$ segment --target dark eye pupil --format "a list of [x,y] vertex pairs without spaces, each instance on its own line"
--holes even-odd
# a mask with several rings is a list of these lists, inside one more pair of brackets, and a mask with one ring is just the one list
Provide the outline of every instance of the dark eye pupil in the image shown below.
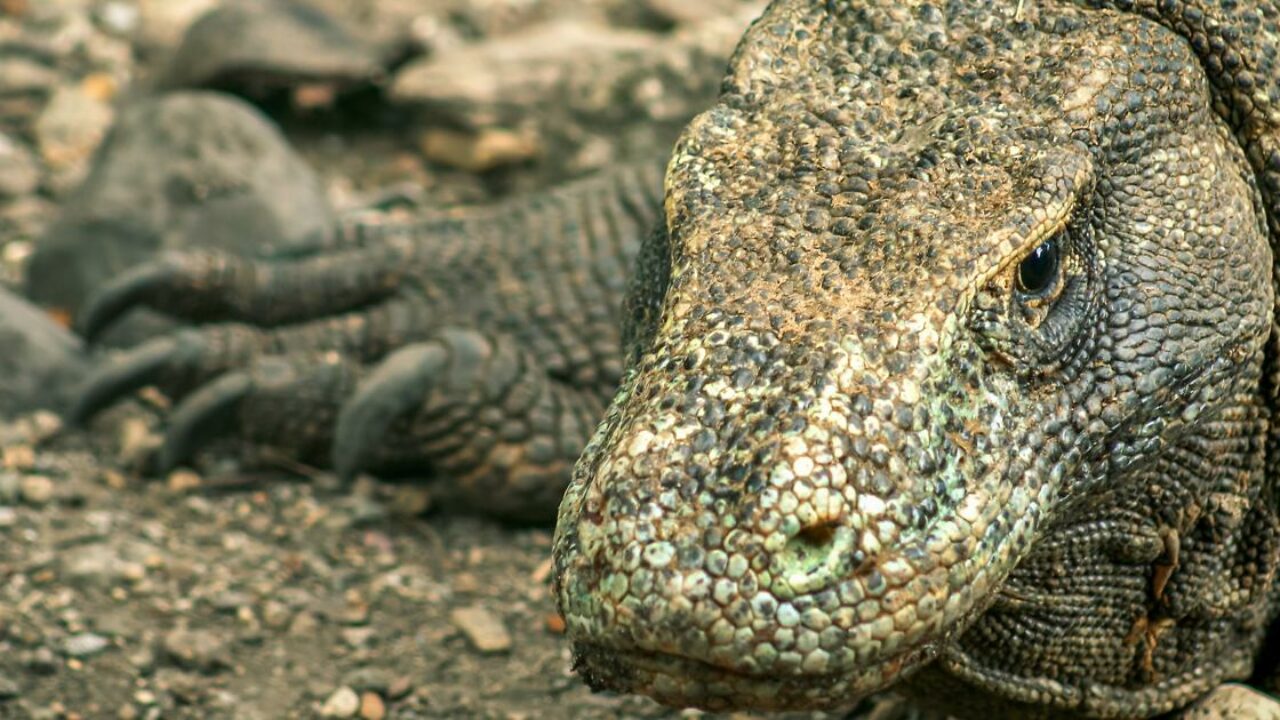
[[1021,262],[1019,267],[1018,280],[1019,288],[1022,292],[1033,295],[1043,293],[1051,287],[1057,275],[1059,267],[1059,247],[1056,239],[1047,241],[1039,246]]

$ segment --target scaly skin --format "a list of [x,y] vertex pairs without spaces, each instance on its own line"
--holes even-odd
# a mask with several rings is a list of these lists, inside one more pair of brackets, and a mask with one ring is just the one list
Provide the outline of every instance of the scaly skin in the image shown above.
[[332,465],[346,478],[366,469],[385,476],[438,477],[435,496],[444,505],[518,520],[550,521],[574,463],[621,377],[619,309],[628,267],[659,212],[661,165],[653,163],[622,167],[542,194],[483,208],[442,211],[409,226],[355,226],[334,239],[340,249],[312,258],[266,261],[206,253],[175,254],[135,268],[98,293],[81,316],[81,329],[90,339],[130,307],[145,305],[206,324],[157,338],[106,361],[89,377],[69,418],[82,423],[116,399],[149,384],[178,400],[150,470],[161,473],[187,460],[209,440],[225,434],[277,448],[302,461]]
[[[304,459],[331,457],[345,475],[363,468],[437,474],[460,505],[505,517],[545,518],[621,371],[619,333],[627,346],[628,371],[561,504],[555,546],[556,589],[583,676],[594,685],[712,709],[842,707],[890,685],[962,717],[1145,717],[1185,707],[1217,685],[1251,675],[1278,600],[1280,434],[1271,418],[1280,401],[1274,241],[1280,209],[1280,97],[1275,4],[969,0],[938,6],[882,0],[777,0],[740,45],[721,101],[689,126],[668,169],[664,223],[639,247],[644,224],[658,213],[656,167],[622,170],[534,200],[391,231],[319,258],[270,265],[214,256],[178,256],[138,270],[101,293],[83,320],[89,333],[140,303],[218,324],[160,339],[103,366],[72,415],[82,419],[134,387],[155,382],[179,399],[158,464],[169,468],[221,430],[284,447]],[[621,328],[615,313],[622,277],[635,265]],[[1055,248],[1060,264],[1034,263]]]
[[1184,707],[1223,681],[1248,677],[1277,604],[1279,442],[1270,418],[1277,405],[1276,267],[1272,247],[1280,210],[1280,9],[1274,3],[1178,2],[965,1],[939,5],[891,0],[776,0],[738,46],[720,102],[687,127],[667,172],[665,228],[642,247],[628,310],[629,369],[561,504],[555,543],[556,590],[581,673],[594,687],[649,694],[665,703],[719,709],[839,708],[894,684],[928,705],[966,717],[1147,717]]

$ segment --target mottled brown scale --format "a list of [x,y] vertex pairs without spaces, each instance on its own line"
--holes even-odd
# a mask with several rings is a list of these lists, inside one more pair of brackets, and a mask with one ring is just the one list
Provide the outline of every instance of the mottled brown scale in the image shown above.
[[[556,592],[580,672],[593,686],[648,694],[668,704],[724,709],[840,708],[890,686],[937,710],[977,718],[1147,717],[1182,709],[1229,680],[1275,675],[1280,631],[1268,632],[1279,607],[1280,347],[1276,237],[1280,227],[1280,9],[1274,1],[1185,0],[775,0],[739,45],[718,101],[690,124],[672,154],[660,203],[657,165],[627,168],[485,211],[447,212],[409,228],[344,232],[322,257],[266,263],[192,254],[159,261],[122,278],[99,296],[83,320],[88,334],[139,303],[214,325],[162,338],[103,365],[72,414],[81,420],[127,391],[153,382],[179,398],[158,461],[167,469],[222,431],[286,447],[296,458],[330,457],[344,475],[366,468],[439,476],[456,504],[504,517],[547,518],[583,445],[560,509],[555,545]],[[1020,287],[1024,262],[1046,243],[1060,253],[1052,290],[1039,296]],[[694,74],[722,69],[702,53],[679,54]]]
[[[1280,203],[1280,73],[1275,72],[1278,9],[1270,3],[959,2],[950,4],[776,0],[738,46],[719,102],[687,127],[667,171],[664,227],[641,249],[628,305],[628,372],[561,505],[556,542],[557,593],[581,673],[593,686],[648,694],[668,704],[723,709],[839,708],[892,685],[931,707],[966,717],[1148,717],[1185,707],[1220,683],[1250,676],[1277,604],[1276,430],[1276,297],[1272,232]],[[1020,267],[1045,243],[1061,258],[1043,295],[1020,289]]]

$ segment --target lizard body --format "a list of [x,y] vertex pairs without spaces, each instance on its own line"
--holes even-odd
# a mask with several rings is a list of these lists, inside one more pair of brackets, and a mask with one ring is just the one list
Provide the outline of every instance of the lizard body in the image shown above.
[[[180,397],[160,459],[169,468],[218,429],[332,460],[345,475],[366,468],[439,473],[464,506],[507,517],[548,518],[581,447],[586,446],[558,510],[554,582],[581,673],[592,685],[715,709],[837,708],[889,686],[963,717],[1147,717],[1185,707],[1221,683],[1251,675],[1278,605],[1280,436],[1272,420],[1280,385],[1274,242],[1280,216],[1280,35],[1274,3],[1139,1],[928,2],[776,0],[738,45],[719,101],[692,122],[673,152],[660,204],[656,167],[623,170],[544,197],[281,266],[186,255],[140,269],[101,293],[85,316],[91,332],[134,304],[158,305],[196,320],[237,321],[159,339],[103,366],[72,415],[83,419],[125,391],[155,381]],[[632,279],[619,328],[616,309],[627,271]]]

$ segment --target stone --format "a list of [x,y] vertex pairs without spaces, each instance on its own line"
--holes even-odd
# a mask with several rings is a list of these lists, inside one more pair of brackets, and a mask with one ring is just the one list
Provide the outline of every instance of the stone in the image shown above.
[[355,670],[347,674],[343,680],[343,684],[359,692],[370,692],[386,696],[394,680],[389,672],[380,668],[364,667]]
[[0,355],[0,418],[12,418],[39,408],[61,411],[65,409],[72,393],[88,368],[82,342],[47,314],[26,301],[0,288],[0,347],[5,349]]
[[512,646],[512,641],[509,633],[500,619],[485,608],[474,606],[454,609],[450,614],[450,622],[463,633],[474,648],[483,654],[494,654],[508,652]]
[[333,18],[316,7],[283,0],[260,0],[253,3],[230,3],[218,6],[191,25],[167,69],[164,84],[170,87],[210,87],[235,91],[239,94],[256,95],[275,89],[317,83],[345,87],[370,83],[384,68],[378,49],[355,37]]
[[648,158],[670,148],[681,128],[698,112],[706,108],[719,91],[719,83],[709,80],[723,64],[752,16],[743,11],[683,26],[670,33],[613,28],[581,19],[542,22],[513,34],[446,50],[406,64],[393,77],[387,97],[405,107],[423,128],[418,142],[429,159],[470,170],[535,160],[555,177],[565,177],[603,168],[616,162]]
[[361,700],[359,695],[349,687],[341,687],[331,694],[322,705],[320,712],[321,716],[327,718],[354,718],[361,709]]
[[53,650],[45,646],[40,646],[31,651],[24,659],[24,666],[27,671],[38,676],[50,676],[57,673],[61,665]]
[[1226,683],[1219,686],[1180,716],[1186,720],[1280,720],[1280,701],[1255,689],[1241,684]]
[[177,629],[166,634],[161,641],[162,651],[167,658],[181,668],[208,674],[212,674],[229,668],[231,664],[229,651],[224,640],[212,631]]
[[214,248],[238,254],[266,256],[303,253],[316,247],[335,221],[320,180],[287,143],[277,128],[257,110],[230,96],[208,92],[181,92],[140,101],[127,107],[99,153],[90,177],[63,205],[61,213],[37,242],[27,270],[26,294],[40,304],[74,317],[86,297],[109,279],[165,249]]
[[86,92],[82,86],[61,86],[56,90],[35,122],[33,129],[39,154],[51,174],[50,183],[55,194],[61,195],[80,183],[88,173],[90,159],[101,143],[114,120],[114,112],[111,106]]
[[94,14],[99,26],[111,34],[122,37],[130,37],[138,31],[141,16],[139,7],[134,2],[126,2],[119,0],[107,0],[97,5]]
[[22,498],[27,504],[39,507],[47,504],[54,498],[55,488],[53,481],[48,476],[38,475],[29,475],[22,478],[20,491]]
[[0,133],[0,199],[30,195],[38,189],[40,181],[40,169],[35,156],[26,146],[4,133]]
[[61,573],[67,579],[81,586],[98,587],[107,587],[124,580],[126,563],[115,549],[105,544],[98,543],[72,548],[60,556]]
[[583,21],[563,20],[534,26],[518,33],[459,48],[447,53],[412,62],[398,73],[390,89],[391,99],[404,103],[424,103],[446,107],[465,108],[478,116],[500,115],[507,119],[518,115],[520,108],[544,100],[576,65],[600,62],[628,53],[642,53],[658,43],[661,37],[651,33],[612,29]]
[[360,695],[360,702],[359,717],[363,720],[384,720],[387,714],[385,702],[378,694],[371,692],[366,692]]
[[686,0],[643,0],[642,4],[646,10],[666,22],[679,25],[710,21],[733,12],[739,7],[744,6],[752,7],[754,12],[764,9],[761,2],[742,2],[742,0],[700,0],[693,2]]
[[444,128],[429,128],[424,132],[419,145],[427,159],[449,166],[477,173],[484,172],[501,166],[521,163],[535,158],[542,152],[542,146],[536,133],[496,129],[486,129],[471,134]]
[[139,19],[138,40],[140,44],[151,49],[172,51],[177,48],[190,26],[206,13],[218,5],[217,0],[138,0]]
[[66,639],[63,646],[64,652],[69,657],[80,659],[88,658],[100,654],[110,647],[110,641],[105,637],[92,633],[79,633]]

